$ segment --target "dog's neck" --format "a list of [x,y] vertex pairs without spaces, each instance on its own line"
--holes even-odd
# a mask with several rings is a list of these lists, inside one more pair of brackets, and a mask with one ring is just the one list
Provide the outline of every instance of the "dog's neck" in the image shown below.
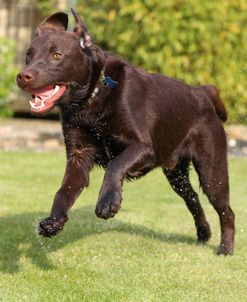
[[93,100],[101,88],[107,88],[105,87],[115,88],[118,84],[118,82],[113,80],[110,76],[105,76],[104,69],[102,69],[100,73],[100,75],[91,95],[87,102],[90,105],[93,101]]

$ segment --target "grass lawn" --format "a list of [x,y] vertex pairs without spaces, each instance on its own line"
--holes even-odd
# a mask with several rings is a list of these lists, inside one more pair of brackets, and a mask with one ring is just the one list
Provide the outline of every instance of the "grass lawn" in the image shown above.
[[[47,301],[95,301],[104,302],[179,301],[247,301],[247,159],[230,158],[229,163],[231,190],[231,205],[236,214],[236,248],[234,256],[216,256],[216,250],[219,243],[219,222],[215,212],[201,193],[201,200],[213,233],[212,239],[205,246],[197,244],[193,220],[184,203],[171,189],[161,171],[156,170],[140,180],[124,184],[122,208],[116,218],[105,221],[95,218],[94,209],[103,175],[102,171],[95,169],[91,176],[91,185],[80,197],[71,211],[70,219],[62,233],[51,239],[39,237],[36,233],[37,222],[48,215],[54,194],[59,187],[63,175],[65,162],[64,154],[4,153],[0,153],[1,168],[0,173],[0,301]],[[194,188],[198,189],[197,179],[193,173]]]

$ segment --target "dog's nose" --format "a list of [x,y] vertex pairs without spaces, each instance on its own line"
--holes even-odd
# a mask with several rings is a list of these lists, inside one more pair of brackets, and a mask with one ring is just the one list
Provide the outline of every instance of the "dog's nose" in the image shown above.
[[28,71],[23,71],[18,74],[17,77],[17,81],[18,85],[23,86],[23,85],[25,86],[31,83],[34,79],[34,74],[33,72],[29,70],[30,71],[26,70]]

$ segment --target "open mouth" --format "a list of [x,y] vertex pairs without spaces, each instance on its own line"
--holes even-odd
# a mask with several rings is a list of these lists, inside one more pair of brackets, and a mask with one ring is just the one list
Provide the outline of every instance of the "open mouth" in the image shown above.
[[58,84],[46,87],[32,91],[32,98],[30,102],[29,102],[31,107],[31,111],[35,113],[45,113],[53,109],[57,102],[59,100],[66,90],[66,85],[62,84]]

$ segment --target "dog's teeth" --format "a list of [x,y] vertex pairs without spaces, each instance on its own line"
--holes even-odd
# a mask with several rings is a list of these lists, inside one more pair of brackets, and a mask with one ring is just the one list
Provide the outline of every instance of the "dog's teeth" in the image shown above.
[[33,102],[31,101],[29,101],[30,104],[33,109],[35,106]]
[[52,94],[52,96],[57,93],[60,89],[61,88],[57,85],[56,85],[54,90]]
[[[38,106],[34,105],[36,104],[31,101],[29,101],[29,102],[31,106],[31,108],[38,110],[43,108],[45,106],[45,102],[42,100],[41,104]],[[36,100],[36,97],[35,98]]]

